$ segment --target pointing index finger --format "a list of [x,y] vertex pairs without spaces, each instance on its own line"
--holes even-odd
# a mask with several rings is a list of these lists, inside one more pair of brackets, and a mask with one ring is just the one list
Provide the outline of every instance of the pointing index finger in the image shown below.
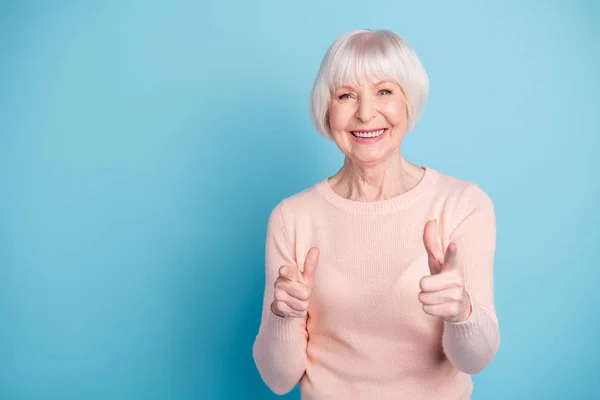
[[456,244],[452,241],[446,250],[445,256],[444,257],[444,261],[442,265],[442,270],[450,270],[456,268],[457,266],[456,260],[457,256],[457,248]]
[[297,267],[288,265],[284,265],[280,267],[278,272],[280,276],[290,281],[294,281],[297,280],[298,271]]

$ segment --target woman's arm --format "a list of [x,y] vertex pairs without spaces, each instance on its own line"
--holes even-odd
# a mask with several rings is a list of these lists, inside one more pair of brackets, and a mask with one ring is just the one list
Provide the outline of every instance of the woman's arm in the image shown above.
[[469,374],[478,374],[491,362],[498,350],[500,343],[500,336],[498,320],[496,316],[494,302],[494,258],[496,243],[496,223],[493,203],[487,194],[475,184],[466,189],[461,202],[462,206],[459,215],[459,223],[450,236],[449,243],[454,242],[457,246],[456,262],[464,269],[464,284],[471,300],[472,313],[464,322],[444,322],[443,345],[445,353],[454,366]]
[[297,318],[281,317],[274,314],[271,308],[274,298],[274,283],[278,276],[278,270],[283,265],[296,265],[292,244],[285,223],[285,215],[283,203],[279,203],[271,213],[268,222],[266,244],[266,278],[261,323],[253,348],[253,354],[256,365],[263,380],[272,391],[278,394],[285,394],[292,390],[302,377],[306,369],[307,358],[306,351],[307,341],[306,318]]

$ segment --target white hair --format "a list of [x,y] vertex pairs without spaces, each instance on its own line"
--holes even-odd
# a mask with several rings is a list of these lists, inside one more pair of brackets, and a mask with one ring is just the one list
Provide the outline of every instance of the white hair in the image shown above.
[[389,80],[395,81],[401,88],[406,99],[408,115],[406,134],[412,130],[421,114],[427,100],[429,89],[429,80],[425,70],[415,52],[409,44],[396,34],[388,30],[355,30],[347,33],[338,38],[329,48],[322,61],[310,95],[309,106],[312,121],[319,133],[328,139],[332,139],[328,118],[328,109],[331,99],[332,93],[349,82],[359,84],[368,79]]

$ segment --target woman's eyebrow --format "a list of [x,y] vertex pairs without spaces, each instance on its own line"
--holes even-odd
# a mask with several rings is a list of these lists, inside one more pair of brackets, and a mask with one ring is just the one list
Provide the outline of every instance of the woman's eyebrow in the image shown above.
[[[376,82],[373,86],[374,87],[378,87],[382,85],[394,85],[394,81],[390,80],[384,80]],[[335,89],[333,92],[337,92],[343,90],[348,90],[352,91],[356,90],[353,86],[346,84]]]

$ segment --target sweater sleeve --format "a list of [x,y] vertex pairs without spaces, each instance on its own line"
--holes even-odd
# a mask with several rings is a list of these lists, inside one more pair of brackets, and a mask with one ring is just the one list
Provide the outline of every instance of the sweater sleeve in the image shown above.
[[307,359],[306,351],[308,335],[306,329],[306,318],[284,318],[274,315],[270,308],[274,298],[274,283],[281,265],[296,265],[292,244],[285,223],[285,216],[283,202],[280,202],[271,213],[268,222],[266,244],[266,277],[261,322],[253,347],[253,355],[255,363],[262,379],[271,390],[278,394],[285,394],[292,390],[302,377],[306,369]]
[[460,322],[444,322],[443,347],[448,358],[457,369],[469,374],[478,374],[491,362],[498,350],[500,343],[499,326],[494,304],[494,259],[496,243],[496,221],[493,203],[487,194],[477,185],[472,184],[464,191],[459,214],[459,222],[450,236],[450,242],[455,242],[457,246],[457,262],[463,267],[465,287],[471,300],[472,312],[467,320]]

